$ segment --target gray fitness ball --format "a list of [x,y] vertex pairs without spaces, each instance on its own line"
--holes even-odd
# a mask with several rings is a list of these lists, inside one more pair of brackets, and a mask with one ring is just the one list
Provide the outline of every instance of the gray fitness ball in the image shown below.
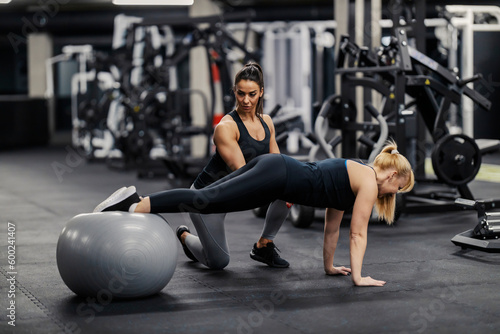
[[121,212],[103,212],[97,213],[80,214],[72,218],[63,229],[59,237],[56,255],[59,272],[65,284],[76,294],[82,296],[92,296],[104,301],[109,301],[114,298],[134,298],[148,296],[159,292],[166,286],[172,277],[176,267],[177,259],[177,239],[171,227],[160,215],[152,214],[141,214]]

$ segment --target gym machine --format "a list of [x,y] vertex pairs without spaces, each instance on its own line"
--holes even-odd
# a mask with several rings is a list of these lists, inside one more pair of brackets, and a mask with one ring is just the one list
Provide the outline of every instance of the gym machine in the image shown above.
[[[231,91],[233,76],[231,67],[233,63],[259,59],[260,54],[247,49],[248,23],[243,43],[238,42],[226,28],[224,20],[250,21],[254,13],[245,13],[236,15],[203,17],[186,20],[155,21],[122,15],[116,17],[112,51],[108,53],[98,52],[90,46],[68,46],[63,49],[63,54],[50,60],[46,66],[51,70],[54,63],[77,58],[80,72],[73,76],[72,87],[73,145],[84,150],[88,159],[103,158],[110,168],[137,168],[138,177],[167,174],[178,179],[187,179],[198,173],[208,160],[212,152],[211,137],[213,131],[212,122],[216,98],[222,99],[225,114],[234,107],[234,98]],[[210,81],[211,106],[206,94],[196,90],[182,88],[181,78],[178,72],[184,70],[192,48],[200,46],[205,48],[209,66],[217,68],[221,74],[222,89],[218,92],[212,70]],[[206,125],[194,126],[189,113],[189,97],[194,95],[201,99],[201,107],[199,111],[205,113]],[[192,136],[203,136],[207,139],[203,157],[191,156],[190,144]],[[51,73],[48,77],[48,97],[53,96],[53,78]],[[235,48],[244,56],[235,58]],[[197,27],[203,23],[205,28]]]
[[465,209],[473,209],[477,211],[477,218],[478,222],[474,228],[458,234],[451,239],[452,243],[464,249],[474,249],[492,253],[496,253],[500,252],[500,212],[486,212],[486,204],[482,201],[476,201],[459,198],[455,202],[456,205]]
[[[397,27],[389,45],[380,49],[375,54],[366,48],[357,46],[345,35],[340,42],[337,73],[341,74],[342,90],[342,99],[337,107],[341,112],[336,119],[342,131],[342,157],[356,157],[356,131],[367,131],[363,124],[353,121],[356,115],[354,95],[356,88],[360,87],[375,91],[382,96],[381,112],[388,120],[390,135],[402,146],[400,152],[408,157],[415,170],[417,185],[411,194],[404,196],[405,212],[452,210],[457,209],[453,201],[458,197],[475,200],[467,184],[474,179],[480,168],[482,154],[488,151],[498,149],[498,144],[480,149],[475,140],[463,134],[451,134],[446,123],[450,105],[460,105],[463,96],[467,97],[485,110],[490,110],[491,102],[472,88],[467,87],[467,83],[483,79],[479,74],[467,79],[461,79],[454,73],[409,45],[405,27]],[[417,136],[417,120],[421,120],[432,140],[431,155],[432,163],[437,179],[425,176],[425,159],[429,148],[423,143],[425,139]],[[359,72],[364,76],[355,76]]]
[[72,61],[77,61],[78,71],[71,78],[71,108],[72,130],[72,145],[89,160],[105,158],[109,155],[109,150],[113,143],[109,131],[106,126],[106,120],[111,101],[114,99],[113,94],[115,80],[107,68],[106,55],[94,49],[92,45],[67,45],[62,48],[62,53],[46,60],[47,84],[46,97],[50,103],[54,105],[55,94],[54,90],[55,86],[53,68],[57,63]]
[[[188,179],[197,174],[207,162],[211,154],[211,137],[213,130],[211,121],[215,113],[215,103],[218,94],[213,71],[209,71],[211,77],[210,83],[211,105],[209,106],[205,95],[199,91],[174,87],[170,87],[169,82],[174,79],[171,75],[169,70],[181,66],[189,58],[190,50],[201,45],[206,51],[206,55],[210,68],[216,67],[221,76],[220,80],[224,113],[229,112],[234,106],[234,98],[231,93],[232,81],[232,66],[234,61],[245,63],[251,60],[258,60],[259,54],[250,50],[245,46],[249,30],[245,30],[244,41],[240,44],[225,27],[224,20],[239,20],[248,22],[252,17],[252,13],[246,13],[236,16],[213,16],[179,20],[180,21],[144,20],[133,24],[132,30],[144,28],[158,27],[167,25],[178,35],[187,31],[175,45],[175,49],[164,57],[162,65],[156,68],[152,67],[145,68],[145,72],[153,79],[153,83],[164,97],[164,101],[157,102],[155,89],[141,94],[144,98],[139,107],[128,114],[135,116],[134,125],[147,123],[145,127],[136,126],[138,135],[145,137],[154,135],[153,141],[160,142],[164,150],[162,154],[156,154],[155,159],[163,162],[170,174],[178,179]],[[189,96],[196,95],[201,97],[207,122],[205,126],[192,125],[190,115],[186,112]],[[190,139],[200,135],[206,137],[206,144],[203,157],[192,156],[190,149]],[[242,58],[232,59],[230,54],[236,48],[243,54]],[[200,28],[199,24],[206,24],[205,28]],[[154,152],[161,152],[158,148]],[[150,57],[155,56],[154,52]],[[149,142],[151,148],[151,138]]]
[[106,161],[109,167],[122,169],[137,168],[139,178],[146,175],[166,174],[162,165],[154,162],[158,147],[164,143],[157,126],[167,114],[166,108],[170,100],[167,94],[168,90],[177,87],[177,83],[175,69],[162,74],[162,64],[174,46],[174,40],[173,35],[169,27],[144,27],[136,28],[135,24],[142,22],[143,18],[119,15],[115,19],[115,28],[113,42],[113,50],[103,62],[107,62],[115,81],[114,99],[110,104],[106,125],[113,137],[113,149],[107,157]]

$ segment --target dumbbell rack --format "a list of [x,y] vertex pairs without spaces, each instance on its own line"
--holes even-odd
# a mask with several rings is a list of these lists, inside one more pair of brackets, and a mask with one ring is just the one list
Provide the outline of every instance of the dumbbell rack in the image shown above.
[[476,201],[459,198],[454,203],[467,209],[475,209],[478,214],[478,223],[474,228],[458,234],[451,239],[452,242],[463,249],[469,248],[492,253],[496,253],[500,252],[500,212],[486,212],[486,208],[489,202],[480,201]]

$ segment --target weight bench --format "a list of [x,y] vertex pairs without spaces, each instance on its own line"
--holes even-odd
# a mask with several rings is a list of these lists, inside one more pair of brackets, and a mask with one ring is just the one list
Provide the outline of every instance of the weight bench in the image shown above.
[[464,249],[470,248],[491,253],[496,253],[500,252],[500,212],[486,212],[487,206],[492,207],[494,206],[486,201],[476,201],[459,198],[455,200],[455,204],[463,207],[467,209],[476,209],[478,216],[478,223],[474,228],[458,234],[451,239],[452,243]]

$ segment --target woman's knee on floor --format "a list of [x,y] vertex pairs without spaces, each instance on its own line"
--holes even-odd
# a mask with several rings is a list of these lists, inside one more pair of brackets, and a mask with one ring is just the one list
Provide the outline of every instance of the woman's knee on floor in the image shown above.
[[230,256],[228,254],[224,254],[219,256],[210,258],[207,259],[207,264],[208,268],[215,270],[219,270],[223,269],[229,264],[230,260]]

